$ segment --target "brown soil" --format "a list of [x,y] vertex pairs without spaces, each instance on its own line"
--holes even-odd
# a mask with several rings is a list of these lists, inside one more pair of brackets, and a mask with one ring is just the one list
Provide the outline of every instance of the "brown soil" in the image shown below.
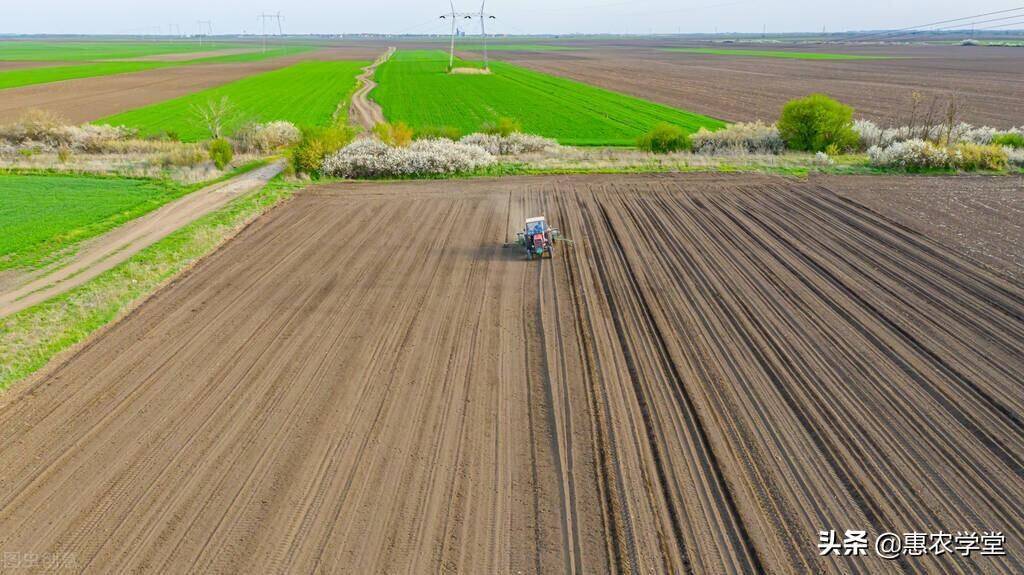
[[157,54],[141,57],[115,60],[118,61],[134,61],[181,62],[206,58],[252,53],[258,51],[258,48],[253,48],[248,48],[226,49],[201,52],[191,52],[164,54]]
[[49,66],[57,66],[68,65],[68,63],[47,61],[0,61],[0,71],[7,71],[11,70]]
[[386,121],[381,108],[379,104],[369,98],[369,94],[378,86],[374,79],[377,68],[391,57],[396,49],[388,48],[385,53],[376,58],[370,66],[365,67],[357,79],[359,86],[352,96],[349,113],[349,122],[353,125],[362,127],[366,133],[377,125]]
[[[887,563],[873,557],[817,557],[818,529],[1024,531],[1024,286],[1002,279],[950,250],[815,185],[757,176],[580,176],[576,177],[333,185],[300,195],[255,224],[47,376],[6,393],[0,414],[0,550],[71,554],[81,570],[175,572],[606,572],[669,573],[933,571],[1021,572],[1021,540],[1007,536],[1007,556],[961,559],[918,557]],[[554,260],[526,262],[517,248],[504,247],[524,217],[544,213],[576,243],[559,246]]]
[[196,191],[90,241],[72,257],[55,268],[49,268],[41,274],[22,277],[20,282],[0,276],[0,318],[45,301],[84,283],[127,260],[135,254],[184,226],[221,207],[238,197],[261,187],[284,169],[284,162],[278,162]]
[[1024,280],[1024,177],[910,177],[904,176],[870,177],[822,177],[816,180],[837,192],[915,231],[927,235],[1020,281]]
[[[853,49],[833,46],[795,48],[802,51],[857,52],[902,56],[892,60],[821,61],[750,58],[667,52],[653,47],[628,45],[620,47],[600,47],[570,52],[493,52],[492,58],[506,60],[540,71],[555,74],[730,121],[776,120],[785,101],[817,92],[827,93],[855,107],[858,115],[888,124],[906,116],[912,95],[916,90],[929,97],[959,94],[964,121],[1006,127],[1024,124],[1020,103],[1024,98],[1024,59],[1017,49],[949,46],[893,46]],[[765,46],[734,46],[757,49]]]

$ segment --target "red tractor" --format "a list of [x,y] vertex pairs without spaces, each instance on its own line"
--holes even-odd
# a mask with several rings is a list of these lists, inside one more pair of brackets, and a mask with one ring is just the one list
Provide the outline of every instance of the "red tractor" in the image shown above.
[[558,229],[548,227],[545,218],[541,216],[527,219],[524,231],[516,233],[518,242],[526,251],[528,260],[538,257],[553,257],[553,246],[561,234]]

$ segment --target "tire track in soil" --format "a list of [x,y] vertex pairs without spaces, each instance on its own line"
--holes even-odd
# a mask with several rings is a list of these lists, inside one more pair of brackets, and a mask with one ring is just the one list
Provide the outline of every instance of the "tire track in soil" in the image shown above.
[[[1019,572],[1024,492],[1024,287],[819,186],[763,176],[676,175],[566,177],[332,185],[310,190],[263,218],[61,365],[5,394],[0,409],[0,550],[74,554],[80,570],[135,571],[328,572],[939,572]],[[817,529],[994,530],[1007,532],[1007,555],[966,561],[923,556],[899,561],[817,556]],[[504,244],[524,217],[543,213],[576,244],[558,246],[555,259],[529,262]]]

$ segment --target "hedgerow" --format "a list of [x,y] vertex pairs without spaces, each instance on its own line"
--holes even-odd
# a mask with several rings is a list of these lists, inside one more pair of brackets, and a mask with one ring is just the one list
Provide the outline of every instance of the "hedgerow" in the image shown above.
[[393,147],[377,140],[363,139],[352,143],[324,160],[322,170],[323,175],[346,178],[396,178],[429,175],[467,173],[493,164],[496,158],[479,146],[444,139],[415,141],[406,147]]
[[717,131],[709,131],[703,128],[691,137],[694,153],[710,155],[743,153],[764,154],[781,154],[785,149],[785,144],[776,126],[768,125],[759,121],[751,123],[737,123]]

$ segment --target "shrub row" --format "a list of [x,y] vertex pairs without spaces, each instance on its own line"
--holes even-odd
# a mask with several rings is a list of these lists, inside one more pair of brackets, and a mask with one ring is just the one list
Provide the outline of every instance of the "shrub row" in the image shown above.
[[921,140],[939,144],[971,143],[981,145],[992,144],[1009,147],[1024,147],[1024,127],[1001,130],[987,126],[978,127],[965,123],[958,123],[952,126],[944,125],[903,126],[883,128],[869,120],[857,120],[852,127],[858,136],[861,149],[868,149],[875,146],[887,147],[895,143],[913,140]]
[[892,143],[888,146],[874,146],[867,151],[871,164],[878,167],[895,168],[910,171],[918,171],[932,169],[983,170],[1001,170],[1006,168],[1009,160],[1007,152],[1000,146],[969,143],[960,143],[953,146],[946,146],[919,139],[914,139]]
[[347,178],[386,178],[465,173],[494,164],[495,157],[479,146],[444,139],[418,140],[405,147],[395,147],[376,140],[362,139],[354,142],[326,158],[322,165],[322,173],[327,176]]
[[559,148],[559,144],[554,140],[538,136],[514,132],[507,135],[479,133],[466,136],[458,140],[462,143],[481,147],[489,153],[497,156],[516,155],[528,153],[536,153],[553,151]]
[[692,148],[695,153],[710,155],[743,153],[762,154],[781,154],[785,149],[785,144],[776,126],[759,122],[753,123],[737,123],[720,130],[712,132],[703,128],[692,136]]

